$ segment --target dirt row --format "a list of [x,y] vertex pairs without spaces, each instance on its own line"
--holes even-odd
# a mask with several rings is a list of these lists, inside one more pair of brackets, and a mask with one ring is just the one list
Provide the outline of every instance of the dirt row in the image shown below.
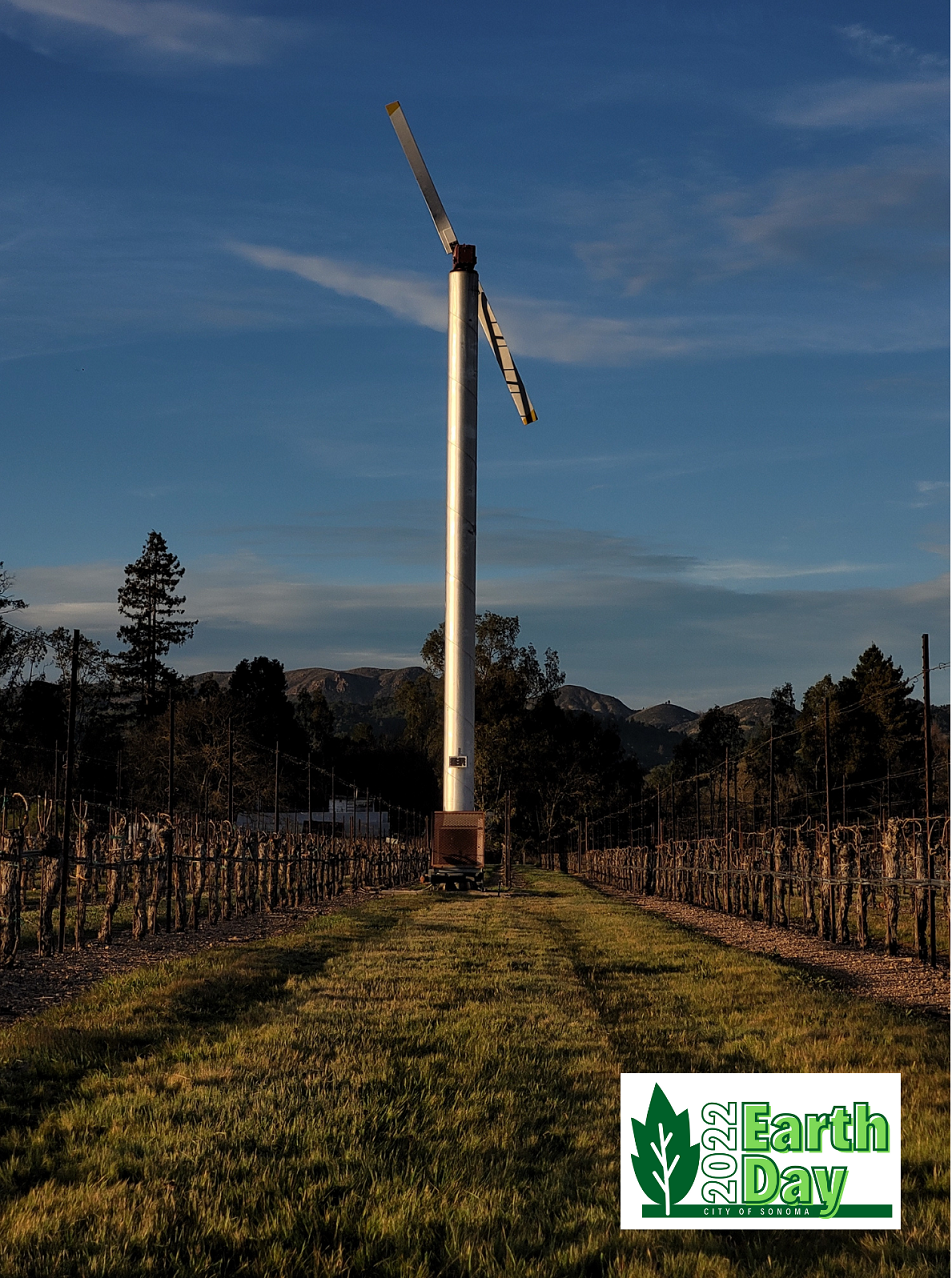
[[287,911],[255,913],[242,918],[234,917],[215,926],[169,934],[162,932],[138,941],[120,933],[108,947],[92,940],[81,951],[70,947],[61,955],[42,957],[30,951],[18,953],[10,966],[0,969],[0,1027],[75,997],[101,980],[133,969],[213,949],[265,939],[293,930],[309,919],[339,911],[380,895],[373,889],[356,893],[345,893],[318,906],[295,908]]
[[627,893],[598,884],[598,890],[612,897],[629,900],[640,909],[663,916],[675,923],[729,945],[795,965],[821,983],[828,982],[860,996],[947,1018],[950,1010],[950,985],[948,959],[934,970],[910,955],[888,956],[880,949],[863,950],[826,941],[793,928],[769,927],[764,923],[698,906]]

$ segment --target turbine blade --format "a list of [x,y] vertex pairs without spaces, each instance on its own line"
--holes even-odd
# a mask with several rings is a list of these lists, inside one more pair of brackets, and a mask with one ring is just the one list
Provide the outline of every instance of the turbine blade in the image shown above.
[[481,284],[478,289],[478,302],[479,318],[484,333],[492,348],[516,407],[524,424],[530,424],[538,419],[515,364],[505,338],[489,303]]
[[387,105],[387,110],[396,133],[426,202],[443,245],[447,253],[452,253],[454,246],[458,241],[407,121],[399,102],[394,102]]

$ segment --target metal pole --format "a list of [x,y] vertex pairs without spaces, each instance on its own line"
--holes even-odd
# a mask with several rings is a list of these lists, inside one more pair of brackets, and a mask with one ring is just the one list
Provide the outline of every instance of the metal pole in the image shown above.
[[172,933],[172,891],[174,832],[174,803],[175,731],[174,702],[173,689],[169,689],[169,742],[168,765],[168,811],[170,826],[167,848],[166,873],[166,933]]
[[312,772],[311,753],[309,750],[307,764],[307,782],[308,804],[308,834],[312,834]]
[[769,748],[769,825],[772,830],[775,826],[776,822],[775,793],[774,764],[774,730],[772,725],[771,728],[770,741]]
[[65,950],[66,913],[69,847],[71,835],[72,796],[75,746],[75,729],[80,631],[74,628],[71,653],[66,754],[66,770],[64,796],[64,810],[60,870],[59,926],[58,947],[60,953]]
[[474,759],[476,528],[477,365],[477,334],[478,277],[475,271],[475,251],[472,246],[456,245],[449,282],[446,531],[444,716],[443,811],[472,811],[474,807]]
[[929,634],[922,634],[923,715],[925,790],[925,828],[927,863],[927,870],[930,881],[929,896],[930,961],[933,969],[936,965],[935,889],[931,882],[935,870],[931,836],[932,782],[931,719],[931,697],[929,643]]

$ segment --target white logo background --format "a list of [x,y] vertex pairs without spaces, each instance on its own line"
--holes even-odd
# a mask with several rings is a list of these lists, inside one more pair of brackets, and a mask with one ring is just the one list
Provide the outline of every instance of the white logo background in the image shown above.
[[[626,1229],[900,1229],[900,1155],[901,1081],[900,1074],[621,1074],[621,1228]],[[691,1145],[701,1144],[701,1161],[693,1185],[669,1216],[643,1216],[643,1207],[653,1205],[635,1175],[632,1158],[638,1152],[631,1119],[644,1124],[656,1085],[660,1086],[676,1115],[689,1110]],[[889,1124],[889,1150],[845,1151],[832,1148],[830,1131],[820,1133],[820,1151],[744,1150],[744,1104],[769,1104],[764,1131],[771,1133],[770,1123],[780,1114],[807,1115],[828,1114],[840,1105],[853,1117],[855,1103],[866,1103],[870,1115],[882,1115]],[[779,1201],[748,1206],[744,1204],[742,1162],[744,1154],[760,1153],[774,1162],[781,1174],[788,1167],[818,1168],[828,1187],[833,1168],[846,1168],[841,1205],[889,1204],[893,1209],[890,1217],[820,1216],[821,1199],[814,1180],[810,1217]],[[678,1206],[701,1208],[698,1215],[675,1214]],[[852,1123],[843,1130],[852,1142]],[[735,1132],[729,1131],[733,1112]]]

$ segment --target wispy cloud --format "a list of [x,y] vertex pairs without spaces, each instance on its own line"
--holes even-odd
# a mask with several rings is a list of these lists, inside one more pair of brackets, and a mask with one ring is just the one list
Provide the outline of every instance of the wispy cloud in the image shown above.
[[940,166],[922,157],[907,157],[834,169],[790,172],[777,177],[769,200],[756,212],[727,214],[725,220],[739,243],[752,249],[752,262],[759,264],[779,259],[812,265],[827,274],[847,275],[866,283],[878,283],[887,275],[941,269],[947,259],[948,181]]
[[611,229],[598,240],[578,243],[575,249],[597,279],[621,278],[629,295],[658,294],[678,289],[707,290],[745,278],[755,284],[760,280],[775,282],[777,269],[795,267],[801,280],[805,266],[826,279],[845,279],[872,286],[895,276],[934,271],[944,263],[947,254],[948,186],[945,160],[911,147],[883,150],[859,165],[791,168],[777,172],[755,184],[657,185],[648,190],[619,193],[598,210],[599,221]]
[[[479,572],[528,582],[538,573],[574,573],[644,579],[688,580],[700,584],[729,584],[775,590],[779,583],[808,579],[853,578],[886,570],[891,565],[839,560],[815,563],[767,561],[750,559],[710,560],[638,537],[578,526],[511,508],[486,508],[479,511]],[[409,577],[438,577],[443,571],[443,504],[435,501],[415,500],[349,504],[345,510],[322,510],[299,522],[221,526],[204,530],[204,537],[240,549],[242,553],[313,563],[352,580],[356,560],[377,574],[383,564],[410,570]]]
[[[477,606],[520,616],[525,640],[557,648],[570,681],[617,696],[630,705],[645,705],[669,698],[697,708],[766,692],[790,678],[798,694],[828,670],[836,677],[849,670],[864,647],[874,641],[910,669],[916,668],[921,632],[933,633],[935,660],[947,660],[948,578],[891,589],[847,589],[750,592],[686,580],[572,570],[511,576],[486,574],[480,581]],[[287,668],[415,665],[422,639],[442,618],[442,583],[352,582],[289,574],[260,557],[244,554],[194,562],[184,583],[192,615],[202,618],[193,641],[172,658],[184,673],[233,668],[239,659],[263,653],[282,660]],[[38,625],[74,624],[115,647],[115,589],[123,570],[118,563],[17,569],[17,590],[32,602],[25,620]],[[947,696],[945,678],[935,679],[935,700]]]
[[267,269],[288,272],[332,290],[341,295],[371,301],[400,317],[437,330],[445,330],[447,306],[445,293],[435,282],[413,274],[368,269],[355,264],[322,256],[292,253],[279,248],[237,242],[226,245],[230,250],[249,261]]
[[[619,364],[640,357],[655,357],[683,353],[697,343],[690,335],[678,332],[678,320],[649,321],[641,324],[626,320],[576,315],[548,301],[493,295],[493,304],[515,353],[562,363]],[[328,257],[292,253],[278,248],[234,242],[228,246],[234,253],[267,269],[290,272],[343,295],[369,300],[399,317],[438,330],[446,329],[446,303],[444,290],[434,282],[412,274],[375,270]]]
[[[949,481],[942,481],[925,480],[916,482],[916,490],[919,495],[911,504],[911,508],[918,509],[926,508],[940,502],[947,502],[949,490]],[[945,550],[947,554],[948,548],[946,543]]]
[[948,59],[939,55],[923,52],[889,34],[878,33],[859,23],[835,29],[843,38],[850,53],[861,61],[878,66],[911,67],[926,73],[933,73],[948,66]]
[[42,51],[58,38],[83,37],[112,41],[136,51],[165,58],[186,59],[221,65],[250,65],[266,61],[272,52],[301,29],[288,22],[268,17],[246,16],[180,3],[175,0],[0,0],[0,29],[9,36],[26,41]]
[[[613,366],[660,358],[797,350],[900,351],[935,347],[944,343],[946,331],[919,307],[892,306],[888,317],[877,317],[871,322],[868,312],[827,305],[822,316],[715,311],[625,319],[581,315],[540,299],[494,295],[493,304],[515,354],[561,363]],[[398,317],[433,328],[445,329],[445,302],[437,285],[419,277],[368,268],[326,257],[292,253],[278,248],[247,244],[230,244],[231,251],[260,266],[297,275],[343,295],[371,301]],[[746,232],[752,243],[758,236],[753,226]],[[758,233],[767,241],[767,228]]]
[[820,577],[851,576],[864,573],[882,571],[890,565],[840,562],[830,564],[806,565],[767,563],[760,561],[735,560],[719,562],[715,561],[700,563],[690,575],[696,580],[706,582],[771,582]]
[[949,88],[946,79],[909,79],[901,81],[845,80],[808,87],[788,96],[775,111],[774,118],[778,123],[796,128],[857,130],[883,126],[920,128],[924,124],[940,125],[947,116]]
[[[331,511],[316,513],[309,521],[290,524],[248,524],[207,530],[208,536],[222,536],[257,553],[266,547],[271,554],[281,543],[293,545],[315,560],[351,561],[357,559],[442,571],[444,506],[440,503],[425,501],[377,502],[364,508],[351,504],[346,513]],[[517,509],[491,508],[480,511],[479,561],[482,569],[504,570],[516,574],[540,570],[582,569],[587,571],[678,575],[699,565],[694,557],[651,546],[630,537],[578,527],[533,516]]]

